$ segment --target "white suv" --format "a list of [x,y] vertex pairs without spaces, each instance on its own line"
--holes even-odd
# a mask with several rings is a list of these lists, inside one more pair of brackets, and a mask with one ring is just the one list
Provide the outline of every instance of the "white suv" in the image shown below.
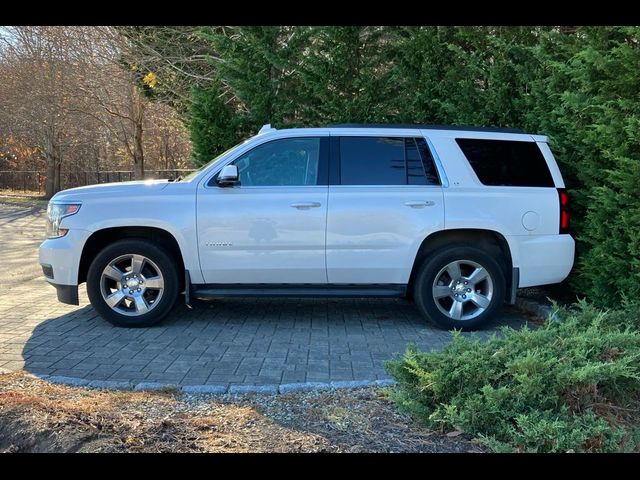
[[59,301],[78,305],[78,285],[86,281],[88,297],[99,314],[117,326],[140,327],[153,325],[169,312],[182,291],[188,304],[193,297],[256,296],[287,296],[412,297],[424,317],[445,328],[475,329],[491,319],[505,302],[514,303],[517,288],[560,282],[568,276],[574,261],[574,241],[569,232],[568,200],[560,172],[544,136],[532,135],[515,130],[417,125],[339,125],[323,128],[276,130],[267,125],[255,136],[220,155],[184,179],[114,183],[70,189],[56,194],[48,206],[47,238],[40,247],[40,262],[47,280],[57,288]]

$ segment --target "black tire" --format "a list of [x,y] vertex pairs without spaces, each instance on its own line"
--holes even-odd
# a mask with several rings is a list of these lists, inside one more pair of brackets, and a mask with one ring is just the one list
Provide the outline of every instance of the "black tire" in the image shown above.
[[[174,305],[179,292],[179,279],[175,260],[163,249],[144,239],[124,239],[111,244],[98,253],[89,268],[87,275],[87,294],[92,305],[101,317],[116,326],[133,328],[148,327],[157,323],[168,314]],[[107,304],[101,293],[101,281],[102,273],[109,263],[121,256],[131,254],[142,255],[150,260],[158,267],[162,274],[164,282],[164,289],[161,297],[149,312],[135,316],[128,316],[117,312]]]
[[[448,330],[455,329],[466,331],[478,329],[490,321],[501,308],[504,302],[506,285],[504,273],[499,261],[484,251],[464,244],[443,247],[427,257],[420,266],[416,275],[413,287],[413,294],[415,303],[422,315],[440,327]],[[477,263],[485,269],[491,279],[493,290],[489,305],[480,313],[476,317],[465,320],[458,320],[444,314],[438,307],[433,292],[433,287],[437,275],[446,266],[455,261],[471,261]],[[476,306],[471,304],[472,309]]]

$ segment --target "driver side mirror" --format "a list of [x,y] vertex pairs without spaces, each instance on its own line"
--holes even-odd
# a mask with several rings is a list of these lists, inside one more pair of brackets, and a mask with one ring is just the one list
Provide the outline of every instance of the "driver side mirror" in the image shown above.
[[239,180],[238,169],[236,165],[225,165],[220,172],[217,178],[217,182],[220,187],[232,186],[238,183]]

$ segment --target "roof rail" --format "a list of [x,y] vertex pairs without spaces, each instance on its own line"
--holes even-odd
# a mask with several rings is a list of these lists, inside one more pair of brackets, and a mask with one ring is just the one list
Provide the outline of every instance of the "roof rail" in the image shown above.
[[523,134],[527,132],[513,128],[490,127],[480,126],[458,125],[443,125],[421,124],[368,124],[346,123],[344,124],[337,124],[329,125],[326,127],[337,128],[391,128],[414,129],[446,130],[463,131],[476,131],[480,132],[484,131],[489,132],[516,133]]
[[267,133],[267,132],[276,131],[276,129],[271,127],[271,124],[266,124],[262,126],[263,127],[259,130],[258,134]]

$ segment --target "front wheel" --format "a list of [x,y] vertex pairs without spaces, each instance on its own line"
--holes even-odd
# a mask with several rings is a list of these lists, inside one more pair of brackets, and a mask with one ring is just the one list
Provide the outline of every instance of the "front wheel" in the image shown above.
[[175,262],[165,251],[149,242],[141,239],[125,239],[109,245],[98,254],[90,266],[87,275],[87,292],[91,304],[102,317],[114,325],[124,327],[148,327],[160,321],[172,308],[178,295],[179,283]]
[[474,330],[488,322],[496,313],[504,302],[505,292],[505,282],[503,270],[493,257],[481,250],[467,246],[451,246],[438,251],[424,261],[417,274],[414,285],[414,298],[417,306],[422,314],[441,327],[449,329]]

